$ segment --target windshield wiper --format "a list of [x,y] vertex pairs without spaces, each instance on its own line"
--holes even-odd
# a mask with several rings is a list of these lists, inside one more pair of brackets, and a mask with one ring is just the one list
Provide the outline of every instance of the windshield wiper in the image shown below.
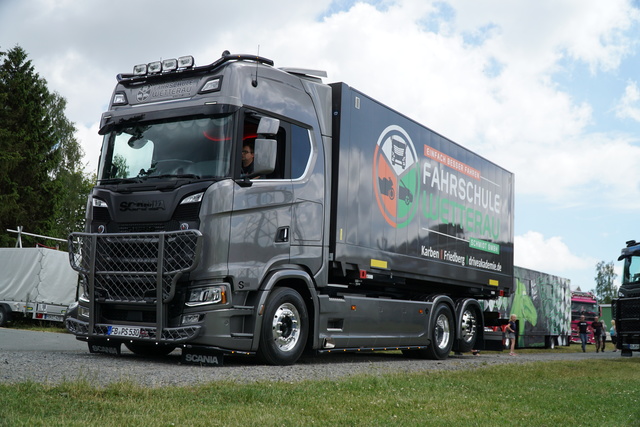
[[202,178],[198,175],[192,174],[163,174],[161,175],[152,175],[143,177],[142,180],[157,179],[175,178],[180,179],[198,179]]
[[99,181],[101,185],[120,184],[122,184],[141,183],[143,181],[139,178],[113,178],[109,179],[105,179],[99,180]]

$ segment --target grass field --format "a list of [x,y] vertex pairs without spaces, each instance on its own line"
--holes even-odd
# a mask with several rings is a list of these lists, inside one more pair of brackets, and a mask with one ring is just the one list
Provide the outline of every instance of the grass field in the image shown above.
[[0,386],[0,426],[149,426],[384,426],[388,425],[417,426],[431,425],[436,426],[544,426],[569,425],[636,426],[640,424],[640,358],[617,358],[570,362],[543,362],[490,366],[468,371],[431,371],[415,374],[352,377],[339,381],[317,381],[244,384],[217,382],[195,387],[171,387],[148,389],[129,383],[119,383],[99,388],[87,382],[64,383],[57,386],[45,386],[34,383]]
[[[216,382],[194,387],[169,387],[149,389],[124,381],[105,387],[96,387],[88,381],[69,382],[54,386],[26,383],[12,385],[0,384],[0,426],[312,426],[431,426],[550,426],[561,425],[640,426],[640,358],[625,358],[546,362],[487,366],[467,371],[428,371],[417,374],[349,377],[339,381],[267,382],[252,384]],[[60,332],[60,328],[46,323],[26,322],[16,328]],[[574,345],[551,350],[519,349],[518,353],[555,352],[577,352],[580,346]]]

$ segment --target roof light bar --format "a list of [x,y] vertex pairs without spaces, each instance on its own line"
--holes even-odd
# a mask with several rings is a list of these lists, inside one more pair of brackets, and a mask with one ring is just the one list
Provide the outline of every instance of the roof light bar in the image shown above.
[[160,61],[156,61],[146,64],[138,64],[133,67],[133,76],[144,76],[148,74],[157,74],[170,72],[183,70],[195,67],[195,62],[193,56],[182,56],[177,59],[173,58]]

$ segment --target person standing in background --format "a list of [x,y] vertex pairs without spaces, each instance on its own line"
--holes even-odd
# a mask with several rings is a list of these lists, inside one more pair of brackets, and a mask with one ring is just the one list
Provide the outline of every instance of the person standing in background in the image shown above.
[[515,357],[516,353],[514,351],[515,347],[516,333],[516,324],[517,316],[514,314],[512,314],[505,330],[507,334],[507,337],[510,341],[510,355]]
[[611,340],[614,346],[614,348],[613,352],[616,352],[617,350],[617,334],[615,320],[611,320],[611,324],[610,333]]
[[597,354],[601,349],[604,351],[604,337],[606,337],[604,330],[604,325],[599,319],[596,315],[593,322],[592,322],[591,326],[594,332],[594,336]]
[[581,315],[578,324],[579,333],[581,341],[582,351],[586,353],[586,346],[588,338],[588,329],[589,325],[586,321],[584,315]]

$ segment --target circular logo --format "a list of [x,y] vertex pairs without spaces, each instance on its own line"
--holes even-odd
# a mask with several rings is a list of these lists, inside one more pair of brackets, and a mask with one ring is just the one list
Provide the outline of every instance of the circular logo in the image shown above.
[[142,102],[146,100],[150,95],[151,86],[149,85],[143,85],[139,90],[137,94],[137,100],[138,102]]
[[395,228],[402,228],[408,225],[414,216],[419,206],[419,194],[420,184],[419,163],[416,151],[411,138],[405,130],[398,125],[390,125],[380,135],[375,148],[373,171],[374,189],[377,204],[383,216],[388,223]]

